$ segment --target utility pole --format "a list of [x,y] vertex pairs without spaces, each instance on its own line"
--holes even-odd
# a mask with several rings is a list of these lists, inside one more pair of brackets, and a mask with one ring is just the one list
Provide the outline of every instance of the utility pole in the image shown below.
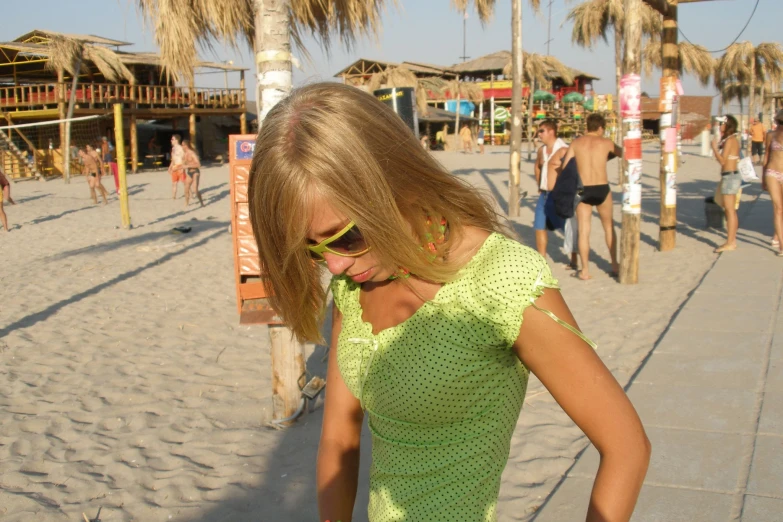
[[519,195],[522,127],[521,113],[522,93],[523,52],[522,47],[522,0],[512,0],[512,94],[510,159],[509,184],[508,217],[519,217]]
[[463,63],[469,58],[466,53],[466,24],[468,17],[467,9],[464,13],[463,20],[463,55],[460,57]]
[[[660,208],[659,251],[666,251],[673,250],[676,245],[676,177],[678,169],[678,156],[676,143],[668,143],[672,138],[672,131],[665,129],[663,124],[669,123],[669,128],[677,132],[678,103],[669,114],[661,113],[661,132],[660,197]],[[661,100],[664,95],[664,85],[670,85],[678,80],[679,70],[678,30],[678,0],[667,0],[668,8],[663,16],[662,53],[662,65]]]
[[547,46],[546,53],[548,57],[550,54],[550,44],[552,40],[551,35],[551,28],[552,10],[552,6],[555,0],[549,0],[548,7],[548,22],[547,33],[546,48]]
[[[631,160],[631,147],[625,146],[624,151],[623,165],[625,170],[625,177],[623,201],[619,282],[623,284],[638,284],[638,265],[640,234],[640,209],[634,208],[635,204],[641,205],[641,193],[635,194],[641,187],[640,180],[636,181],[630,171],[631,161],[636,163],[636,159]],[[638,78],[641,71],[641,47],[642,39],[641,14],[641,0],[624,0],[625,11],[624,39],[625,45],[623,75],[624,79],[630,75],[634,75]],[[632,122],[624,127],[628,133],[633,127]],[[637,124],[641,123],[640,116],[637,116]],[[638,187],[633,186],[638,183]]]

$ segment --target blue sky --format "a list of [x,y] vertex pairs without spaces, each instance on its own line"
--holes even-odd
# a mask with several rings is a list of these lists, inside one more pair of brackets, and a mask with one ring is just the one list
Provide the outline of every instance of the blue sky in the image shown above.
[[[298,83],[330,78],[338,71],[360,57],[392,61],[416,61],[444,65],[459,62],[463,48],[463,15],[451,9],[450,0],[399,0],[400,7],[388,9],[383,18],[383,32],[376,40],[360,40],[352,51],[335,44],[330,56],[325,55],[314,40],[306,39],[305,44],[314,59],[312,64],[304,63],[302,71],[295,71],[294,80]],[[152,30],[141,18],[133,2],[126,0],[36,0],[34,10],[19,2],[4,10],[0,40],[10,40],[34,28],[63,32],[95,34],[135,43],[128,50],[156,51]],[[739,33],[752,11],[756,0],[714,0],[679,6],[680,27],[692,42],[701,44],[712,50],[726,47]],[[597,93],[614,93],[614,63],[612,42],[599,44],[591,51],[571,45],[571,25],[564,22],[567,10],[578,1],[554,0],[552,6],[551,37],[551,53],[568,65],[600,77],[595,86]],[[467,22],[467,55],[473,58],[510,47],[510,0],[498,0],[493,20],[483,27],[476,15],[470,12]],[[780,23],[783,18],[783,0],[760,0],[757,12],[740,40],[749,40],[755,43],[779,41]],[[523,44],[527,51],[545,53],[547,34],[547,0],[542,0],[542,14],[536,16],[526,4],[524,11]],[[233,50],[218,42],[213,53],[203,52],[203,58],[217,61],[230,59],[251,69],[248,79],[252,78],[252,55],[247,49]],[[684,78],[686,94],[714,94],[714,89],[700,87],[695,79]],[[201,75],[196,83],[200,86],[223,86],[224,74]],[[652,95],[658,94],[657,73],[652,78],[643,78],[643,88]],[[230,81],[236,84],[239,77],[234,73]]]

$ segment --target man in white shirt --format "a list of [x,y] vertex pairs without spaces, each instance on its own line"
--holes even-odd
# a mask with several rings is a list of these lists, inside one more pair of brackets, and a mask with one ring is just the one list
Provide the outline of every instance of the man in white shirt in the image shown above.
[[539,189],[539,197],[536,205],[534,217],[534,225],[537,251],[545,258],[548,241],[548,233],[546,225],[545,205],[548,193],[553,189],[557,175],[557,169],[561,167],[562,160],[568,148],[567,144],[561,139],[557,137],[557,123],[553,120],[545,120],[539,126],[537,133],[544,145],[538,149],[535,167],[535,173],[536,183]]

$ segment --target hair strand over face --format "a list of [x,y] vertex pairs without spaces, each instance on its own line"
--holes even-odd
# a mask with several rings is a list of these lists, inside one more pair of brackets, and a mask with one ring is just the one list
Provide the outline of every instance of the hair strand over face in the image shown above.
[[[254,234],[259,247],[262,268],[273,293],[270,303],[300,340],[320,341],[319,328],[326,302],[326,294],[321,283],[321,269],[311,260],[306,247],[313,206],[323,201],[356,223],[381,264],[386,268],[404,267],[421,279],[442,283],[453,279],[465,261],[446,256],[466,225],[490,231],[504,231],[490,202],[465,182],[453,176],[423,149],[413,133],[393,111],[372,96],[355,88],[334,83],[319,83],[296,89],[266,116],[258,136],[250,172],[249,203]],[[439,248],[434,262],[422,246],[429,228],[426,223],[429,217],[434,223],[444,219],[449,223],[449,236]]]

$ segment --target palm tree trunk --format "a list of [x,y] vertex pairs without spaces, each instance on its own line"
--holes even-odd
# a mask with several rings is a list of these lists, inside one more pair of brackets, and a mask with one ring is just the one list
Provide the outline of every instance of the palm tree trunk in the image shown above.
[[533,95],[536,87],[534,78],[532,79],[529,86],[528,109],[527,125],[528,139],[528,145],[527,149],[528,155],[528,162],[530,162],[532,158],[532,144],[535,137],[532,126],[533,99]]
[[64,172],[63,170],[65,183],[70,183],[70,164],[71,120],[73,113],[75,104],[76,90],[78,81],[78,77],[80,73],[83,54],[80,54],[78,58],[75,70],[75,74],[73,76],[66,117],[64,144]]
[[[253,0],[255,31],[254,51],[256,56],[258,120],[260,128],[266,115],[292,88],[292,62],[291,57],[289,5],[286,0]],[[273,419],[280,420],[292,416],[298,408],[301,394],[298,381],[300,376],[306,374],[304,344],[298,342],[289,329],[281,325],[270,325],[268,329],[270,338],[270,353],[273,381]],[[287,378],[279,376],[294,376]]]
[[[623,57],[623,28],[614,26],[615,46],[616,82],[616,87],[617,97],[615,101],[616,124],[615,129],[615,143],[622,147],[623,143],[623,123],[620,108],[620,99],[619,99],[621,84]],[[623,161],[617,161],[617,166],[618,178],[621,184],[624,183],[624,176]]]
[[257,75],[257,87],[258,119],[260,127],[267,113],[286,95],[292,90],[292,67],[290,33],[290,22],[288,10],[288,2],[284,0],[253,0],[255,17],[255,38],[254,47],[256,59]]
[[522,133],[521,122],[522,84],[523,59],[522,38],[522,0],[512,0],[512,94],[510,162],[509,196],[508,201],[508,217],[519,217],[519,194],[521,150],[521,137]]
[[460,128],[459,130],[460,114],[460,106],[461,98],[459,90],[459,85],[457,85],[456,111],[455,133],[454,134],[455,150],[459,150],[461,146],[461,141],[459,136]]

